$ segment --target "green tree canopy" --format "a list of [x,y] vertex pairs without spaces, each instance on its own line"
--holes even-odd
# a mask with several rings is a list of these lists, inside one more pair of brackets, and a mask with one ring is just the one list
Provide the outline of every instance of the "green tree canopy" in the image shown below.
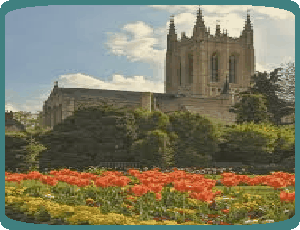
[[[252,84],[250,88],[245,92],[240,93],[241,100],[232,107],[230,111],[237,113],[238,117],[238,123],[245,122],[253,121],[256,123],[264,120],[268,120],[274,124],[279,125],[281,122],[281,118],[294,113],[294,108],[293,103],[287,100],[283,97],[278,96],[282,90],[282,86],[278,83],[280,79],[281,75],[282,68],[277,68],[269,74],[265,71],[264,73],[258,72],[252,76]],[[256,96],[244,96],[246,95],[258,95]]]
[[267,101],[264,95],[260,94],[250,94],[246,92],[247,93],[240,94],[241,98],[240,102],[236,103],[233,107],[234,112],[237,113],[237,123],[240,124],[246,122],[252,122],[252,121],[256,124],[263,122],[268,121],[269,115],[268,117],[267,107],[266,105]]

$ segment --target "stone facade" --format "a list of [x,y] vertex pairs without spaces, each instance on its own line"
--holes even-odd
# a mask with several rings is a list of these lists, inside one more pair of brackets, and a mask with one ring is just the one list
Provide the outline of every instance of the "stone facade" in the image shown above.
[[49,127],[53,128],[53,126],[60,123],[68,117],[74,114],[77,109],[82,106],[90,106],[99,105],[105,103],[119,107],[136,108],[141,107],[151,112],[151,108],[166,113],[177,111],[189,111],[206,115],[212,118],[219,119],[225,122],[232,123],[236,120],[236,114],[229,112],[229,108],[238,98],[231,95],[222,95],[218,97],[205,98],[203,97],[190,97],[182,95],[164,94],[160,93],[142,92],[117,91],[113,90],[91,89],[75,89],[59,88],[56,84],[47,101],[45,101],[43,108],[43,127]]
[[196,24],[193,31],[193,36],[189,38],[183,33],[178,41],[173,18],[171,19],[169,33],[167,37],[166,70],[166,93],[170,93],[175,94],[179,92],[188,95],[200,95],[206,97],[213,97],[221,94],[225,81],[229,82],[229,87],[235,91],[243,91],[250,85],[250,78],[254,73],[254,62],[253,31],[249,13],[247,16],[247,20],[244,28],[239,38],[233,38],[228,36],[227,32],[220,33],[220,26],[216,25],[216,35],[210,35],[210,29],[205,27],[201,11],[199,8]]
[[98,105],[106,103],[109,105],[113,105],[119,108],[123,107],[132,108],[142,107],[143,108],[147,108],[151,107],[151,92],[134,92],[124,91],[95,89],[65,88],[58,88],[58,82],[56,82],[52,91],[49,97],[45,102],[43,106],[43,113],[42,111],[43,123],[42,121],[44,127],[49,127],[53,128],[53,126],[60,123],[68,117],[74,114],[74,113],[79,107],[91,105],[91,106]]

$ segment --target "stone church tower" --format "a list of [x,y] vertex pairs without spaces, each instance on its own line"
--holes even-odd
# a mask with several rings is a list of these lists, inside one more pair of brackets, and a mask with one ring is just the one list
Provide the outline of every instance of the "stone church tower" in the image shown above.
[[177,35],[175,29],[174,19],[171,17],[169,32],[167,36],[166,71],[166,94],[184,94],[188,96],[201,97],[215,97],[227,92],[229,87],[230,91],[235,93],[246,90],[250,83],[250,77],[255,73],[254,64],[253,29],[251,25],[250,16],[247,12],[247,19],[243,30],[239,38],[228,37],[227,30],[221,34],[220,25],[216,25],[216,31],[215,35],[210,35],[210,30],[206,28],[204,22],[200,8],[199,9],[196,22],[193,31],[193,36],[190,38],[186,37],[184,31],[181,35],[181,39],[177,41]]

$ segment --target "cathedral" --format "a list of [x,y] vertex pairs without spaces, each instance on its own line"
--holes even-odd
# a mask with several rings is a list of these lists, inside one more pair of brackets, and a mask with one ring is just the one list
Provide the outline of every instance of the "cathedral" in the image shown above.
[[205,27],[201,9],[199,7],[196,23],[193,30],[193,34],[191,38],[187,37],[183,31],[181,34],[181,39],[178,40],[175,28],[174,18],[171,18],[170,23],[169,32],[167,36],[166,71],[166,83],[165,88],[167,94],[183,94],[187,96],[207,98],[208,97],[217,97],[227,92],[229,88],[231,92],[236,93],[246,90],[250,83],[250,79],[254,72],[254,64],[253,29],[251,25],[250,16],[247,12],[247,19],[243,30],[239,38],[233,38],[228,36],[227,31],[221,33],[220,25],[216,25],[216,30],[215,35],[210,35],[210,29]]
[[65,119],[73,114],[77,109],[83,105],[93,106],[105,103],[118,107],[122,106],[136,108],[141,107],[148,110],[158,110],[165,113],[176,111],[190,111],[231,123],[235,121],[236,117],[234,113],[229,112],[229,108],[238,100],[238,93],[247,89],[250,85],[250,79],[254,72],[254,62],[253,31],[250,19],[250,15],[248,13],[244,30],[239,38],[230,38],[226,32],[221,34],[219,25],[216,26],[216,31],[215,35],[210,35],[210,31],[205,26],[201,11],[199,8],[196,24],[193,31],[193,35],[190,39],[182,33],[180,41],[178,41],[175,29],[175,24],[173,19],[171,19],[169,33],[167,37],[166,70],[165,92],[161,93],[124,91],[104,89],[62,88],[58,87],[57,81],[48,99],[44,103],[42,115],[43,119],[43,126],[52,127],[60,123]]

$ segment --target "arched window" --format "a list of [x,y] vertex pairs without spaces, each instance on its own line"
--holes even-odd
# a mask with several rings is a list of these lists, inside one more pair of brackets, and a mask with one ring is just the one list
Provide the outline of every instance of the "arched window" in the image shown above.
[[211,59],[211,81],[213,82],[217,82],[218,80],[218,67],[219,67],[218,65],[219,59],[217,55],[215,54],[214,53]]
[[236,57],[233,55],[229,57],[229,83],[236,83]]

